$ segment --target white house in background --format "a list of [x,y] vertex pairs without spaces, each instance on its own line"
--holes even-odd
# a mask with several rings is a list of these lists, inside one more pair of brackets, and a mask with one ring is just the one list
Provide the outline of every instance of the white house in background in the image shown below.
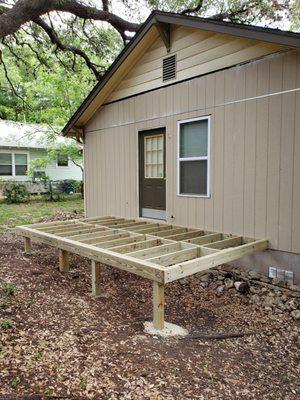
[[[49,128],[44,126],[40,126],[10,121],[0,120],[0,180],[9,180],[24,181],[33,179],[27,173],[31,161],[46,155],[50,143],[46,134]],[[67,179],[82,180],[82,174],[81,169],[72,162],[64,153],[58,156],[57,160],[51,163],[42,171],[52,180],[63,180]],[[62,137],[58,137],[57,142],[67,142],[70,140]]]

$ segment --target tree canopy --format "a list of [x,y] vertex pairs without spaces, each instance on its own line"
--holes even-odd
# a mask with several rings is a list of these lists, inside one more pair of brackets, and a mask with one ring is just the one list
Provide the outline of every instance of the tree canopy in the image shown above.
[[194,15],[239,23],[249,23],[296,30],[300,28],[300,8],[299,0],[124,0],[0,0],[0,118],[39,123],[64,124],[116,56],[135,33],[152,9],[177,12],[187,15]]

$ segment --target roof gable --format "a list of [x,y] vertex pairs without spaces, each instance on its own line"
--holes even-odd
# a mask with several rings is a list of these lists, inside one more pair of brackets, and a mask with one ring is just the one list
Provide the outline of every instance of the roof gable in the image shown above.
[[100,81],[75,113],[63,130],[65,134],[72,133],[78,135],[78,130],[85,125],[103,103],[113,101],[152,89],[163,85],[161,79],[161,68],[162,56],[180,52],[178,59],[178,74],[176,78],[176,82],[220,69],[292,47],[300,47],[300,34],[284,32],[277,30],[223,22],[162,12],[153,12],[133,39],[123,50]]

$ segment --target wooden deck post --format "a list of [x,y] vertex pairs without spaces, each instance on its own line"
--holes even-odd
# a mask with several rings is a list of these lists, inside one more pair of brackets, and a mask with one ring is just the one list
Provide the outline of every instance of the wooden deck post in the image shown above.
[[93,260],[91,261],[92,275],[92,295],[94,296],[98,296],[100,293],[100,289],[101,269],[101,265],[100,263]]
[[153,325],[155,329],[163,330],[164,328],[164,284],[159,283],[155,281],[153,283]]
[[31,247],[31,239],[29,237],[25,237],[23,238],[24,240],[24,249],[25,253],[31,253],[32,248]]
[[59,250],[59,270],[62,272],[68,272],[69,270],[69,254],[67,251],[60,249]]

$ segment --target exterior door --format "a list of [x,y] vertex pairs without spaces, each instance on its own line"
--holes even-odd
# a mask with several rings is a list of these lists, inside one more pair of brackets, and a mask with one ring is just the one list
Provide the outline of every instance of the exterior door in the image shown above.
[[166,189],[165,166],[165,129],[163,128],[140,132],[139,139],[139,164],[140,210],[140,215],[143,217],[159,219],[166,219]]

